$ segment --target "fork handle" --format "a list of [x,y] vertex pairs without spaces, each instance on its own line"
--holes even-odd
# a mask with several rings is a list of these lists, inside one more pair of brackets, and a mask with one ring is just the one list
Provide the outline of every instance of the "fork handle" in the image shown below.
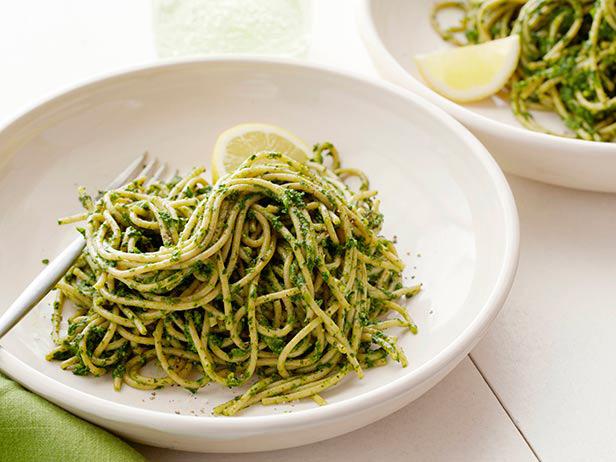
[[13,326],[35,306],[36,306],[64,275],[80,255],[85,246],[85,239],[80,235],[63,251],[41,271],[37,277],[33,280],[4,313],[0,317],[0,338],[4,336]]

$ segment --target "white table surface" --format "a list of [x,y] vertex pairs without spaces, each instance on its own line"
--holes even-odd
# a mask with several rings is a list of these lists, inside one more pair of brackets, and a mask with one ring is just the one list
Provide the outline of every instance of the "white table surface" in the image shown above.
[[[304,447],[267,453],[236,455],[196,454],[136,446],[148,459],[167,461],[301,461],[340,460],[366,461],[384,459],[391,461],[616,461],[616,297],[616,195],[589,193],[558,188],[514,177],[509,178],[519,209],[521,228],[521,257],[518,275],[508,302],[482,342],[450,375],[420,399],[390,417],[348,435]],[[0,2],[0,123],[50,93],[97,74],[155,59],[148,0],[53,0],[23,0],[19,2]],[[353,15],[354,0],[315,0],[317,14],[309,59],[377,77],[358,35]]]

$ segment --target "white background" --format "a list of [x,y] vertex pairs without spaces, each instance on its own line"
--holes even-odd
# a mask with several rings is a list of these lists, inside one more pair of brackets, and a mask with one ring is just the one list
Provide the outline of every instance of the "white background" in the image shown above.
[[[376,460],[401,461],[615,461],[616,453],[616,195],[591,193],[557,188],[509,176],[519,210],[521,225],[521,258],[517,279],[503,311],[478,347],[446,379],[416,402],[382,421],[345,436],[301,448],[266,453],[238,455],[202,455],[137,446],[151,460],[182,461],[307,461],[333,460],[366,461]],[[148,0],[53,0],[0,1],[0,123],[50,93],[100,73],[155,59]],[[353,15],[354,0],[315,0],[317,14],[309,59],[377,77],[360,40]]]

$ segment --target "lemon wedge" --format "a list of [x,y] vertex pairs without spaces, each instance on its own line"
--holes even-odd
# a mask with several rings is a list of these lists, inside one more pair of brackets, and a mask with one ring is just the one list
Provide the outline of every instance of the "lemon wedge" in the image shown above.
[[433,90],[450,99],[457,102],[473,102],[491,96],[503,88],[517,67],[520,54],[520,40],[518,34],[476,45],[471,45],[452,49],[448,49],[415,56],[415,61],[420,73],[426,82]]
[[309,147],[297,136],[278,126],[260,123],[248,123],[235,126],[223,132],[218,138],[215,144],[212,160],[212,173],[214,181],[237,168],[242,162],[252,155],[264,151],[271,151],[281,153],[297,161],[304,162],[308,159]]

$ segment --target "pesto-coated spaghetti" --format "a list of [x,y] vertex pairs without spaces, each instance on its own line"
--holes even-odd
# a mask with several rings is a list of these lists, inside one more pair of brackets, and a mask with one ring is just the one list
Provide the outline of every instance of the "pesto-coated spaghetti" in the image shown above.
[[[513,112],[522,125],[532,130],[559,135],[544,127],[535,120],[530,111],[535,109],[555,111],[574,133],[577,138],[598,141],[616,141],[616,0],[466,0],[437,2],[432,13],[432,24],[444,39],[458,45],[469,43],[480,43],[518,33],[521,41],[521,57],[517,70],[509,82],[510,98]],[[443,29],[437,15],[446,9],[459,9],[463,15],[459,25]],[[465,41],[458,37],[465,34]]]
[[[335,147],[327,143],[315,146],[314,158],[304,165],[278,153],[263,153],[250,157],[236,171],[220,179],[213,187],[202,177],[203,168],[170,182],[148,184],[142,177],[117,190],[108,191],[96,202],[80,191],[86,213],[65,219],[61,223],[85,220],[86,249],[59,284],[53,319],[53,338],[57,345],[47,358],[62,361],[61,366],[77,374],[101,376],[111,371],[116,389],[124,383],[139,389],[153,389],[174,384],[195,391],[212,381],[230,387],[251,383],[248,392],[215,408],[215,414],[232,415],[254,403],[273,404],[309,397],[323,405],[320,393],[353,372],[361,377],[365,368],[384,365],[388,356],[405,366],[408,361],[393,337],[384,332],[395,326],[416,332],[416,326],[398,300],[418,293],[420,286],[402,287],[402,264],[391,241],[379,235],[383,218],[375,191],[370,191],[367,177],[359,170],[341,168]],[[68,330],[63,335],[62,314],[65,298],[73,302],[78,311],[68,318]],[[355,176],[361,185],[355,193],[342,181]],[[165,375],[145,372],[148,362],[160,366]],[[326,155],[332,156],[331,169],[323,166]]]

